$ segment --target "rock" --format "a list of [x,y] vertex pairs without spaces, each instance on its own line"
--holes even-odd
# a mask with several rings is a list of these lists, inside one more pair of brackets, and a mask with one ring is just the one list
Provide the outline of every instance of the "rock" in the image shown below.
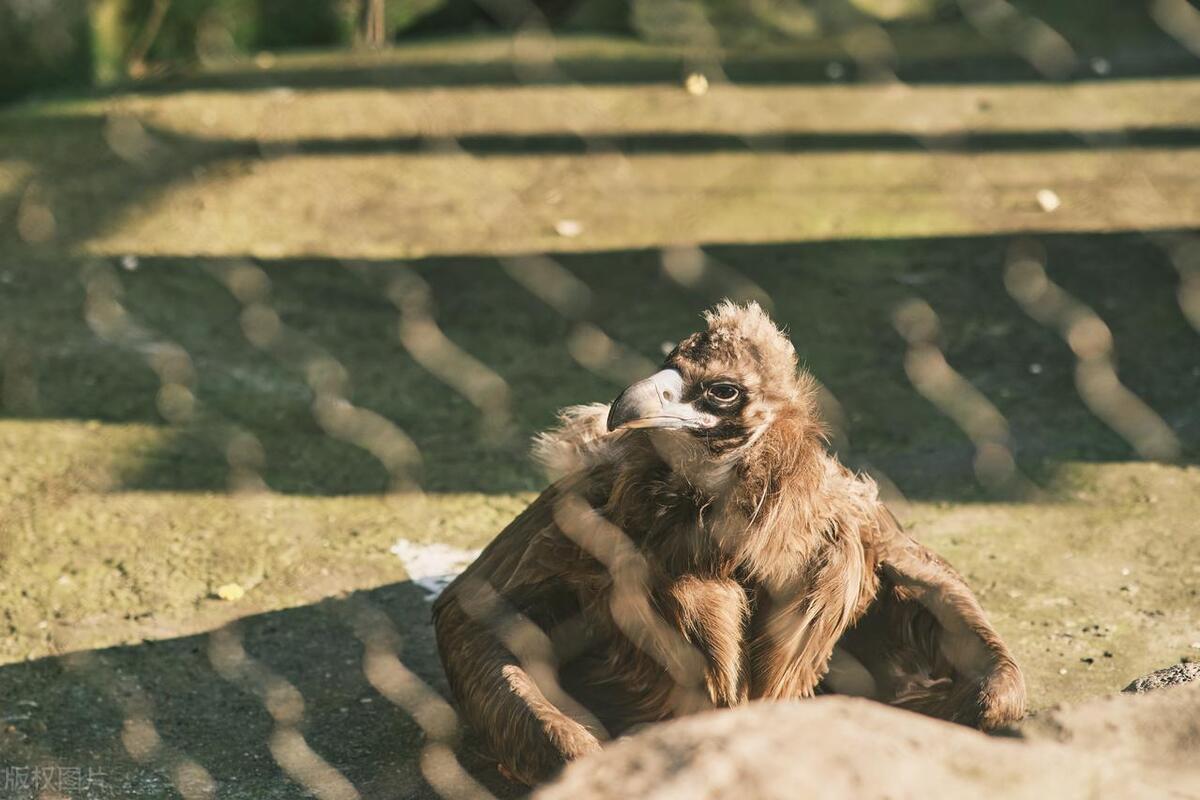
[[555,230],[557,234],[563,237],[571,238],[579,236],[583,231],[582,223],[576,220],[568,219],[563,219],[555,223]]
[[1177,664],[1151,673],[1135,680],[1123,689],[1124,693],[1142,694],[1167,687],[1191,683],[1200,680],[1200,663],[1193,662]]
[[1022,725],[1020,731],[1026,742],[1054,741],[1110,759],[1124,769],[1138,771],[1144,782],[1156,789],[1149,796],[1200,797],[1200,759],[1195,758],[1200,749],[1200,682],[1140,695],[1113,695],[1073,706],[1058,707],[1042,714]]
[[1036,197],[1039,206],[1045,213],[1051,213],[1058,209],[1061,205],[1061,200],[1057,193],[1050,189],[1042,189],[1037,192]]
[[221,586],[216,589],[216,596],[220,599],[229,602],[235,602],[241,599],[245,596],[245,590],[239,583],[229,583]]
[[570,766],[557,781],[536,792],[535,800],[615,800],[632,797],[660,800],[736,797],[740,800],[790,800],[795,797],[840,798],[960,798],[964,797],[1047,798],[1195,796],[1200,776],[1200,690],[1200,684],[1145,696],[1121,696],[1048,712],[1010,736],[1000,738],[861,699],[831,696],[790,703],[756,703],[739,709],[703,714],[648,728]]
[[696,96],[701,96],[707,93],[709,86],[709,82],[706,76],[700,73],[693,73],[688,75],[685,83],[685,87],[689,94]]

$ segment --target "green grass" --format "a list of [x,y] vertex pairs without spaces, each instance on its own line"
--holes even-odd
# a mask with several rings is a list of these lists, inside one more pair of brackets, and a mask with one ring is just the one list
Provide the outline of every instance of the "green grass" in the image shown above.
[[[545,484],[526,454],[527,440],[565,404],[611,399],[627,377],[697,326],[699,311],[723,296],[764,297],[843,412],[838,443],[848,463],[886,475],[908,498],[896,506],[912,530],[961,568],[1027,670],[1034,708],[1112,691],[1146,671],[1195,654],[1200,432],[1198,334],[1179,309],[1178,243],[1200,226],[1199,81],[1183,78],[1072,84],[721,87],[694,98],[667,77],[604,85],[478,86],[462,45],[428,44],[388,53],[364,67],[355,57],[305,56],[279,62],[268,78],[297,85],[279,92],[233,66],[173,87],[15,107],[0,114],[0,657],[0,762],[99,765],[110,777],[94,797],[163,797],[184,756],[204,766],[231,798],[294,797],[269,745],[275,725],[259,698],[213,671],[210,631],[239,618],[246,652],[304,696],[306,742],[369,797],[431,795],[418,767],[419,727],[372,688],[363,672],[364,645],[346,621],[367,600],[399,630],[401,663],[440,689],[425,603],[388,547],[397,539],[481,546]],[[1044,246],[1048,276],[1100,315],[1112,331],[1121,381],[1172,427],[1182,446],[1177,463],[1149,464],[1084,405],[1073,383],[1074,355],[1058,333],[1031,320],[1004,289],[1004,259],[1016,239]],[[910,385],[892,311],[915,296],[936,310],[945,358],[1007,418],[1019,467],[1041,490],[1028,496],[987,490],[973,478],[971,440]],[[328,390],[390,424],[355,440],[313,405]],[[596,74],[625,58],[628,44],[583,39],[564,44]],[[153,721],[164,748],[139,765],[121,743],[128,719]],[[550,253],[557,265],[536,274],[558,311],[520,281],[524,253]],[[590,357],[581,325],[598,326],[625,358]],[[1155,131],[1153,141],[1085,143],[1073,132]],[[417,448],[420,466],[387,462],[399,430]],[[425,318],[486,374],[417,331]],[[424,63],[464,78],[422,87]],[[499,792],[493,772],[468,745],[466,763]],[[411,465],[423,494],[389,492]],[[492,71],[505,62],[503,41],[477,51]],[[216,599],[215,589],[233,581],[249,590],[237,603]],[[1050,187],[1063,199],[1058,211],[1041,211],[1035,194]],[[269,491],[240,492],[252,467]],[[554,232],[564,218],[582,223],[576,238]],[[192,394],[191,414],[179,412],[178,384]],[[489,430],[479,403],[508,422]],[[674,65],[677,52],[643,50]],[[151,701],[130,701],[130,681]],[[706,267],[688,271],[696,246]]]

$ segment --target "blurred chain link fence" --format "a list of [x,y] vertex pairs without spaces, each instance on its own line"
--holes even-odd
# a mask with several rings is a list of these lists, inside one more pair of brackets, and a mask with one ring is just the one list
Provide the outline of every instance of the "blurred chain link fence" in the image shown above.
[[[741,91],[722,68],[728,45],[769,29],[771,38],[827,36],[846,54],[824,66],[830,83],[853,80],[902,87],[889,23],[910,18],[932,25],[949,24],[953,4],[898,0],[804,3],[781,0],[747,3],[633,2],[630,24],[647,39],[682,42],[688,47],[679,89],[694,95]],[[355,404],[351,370],[304,332],[287,324],[273,302],[271,278],[251,258],[210,262],[207,273],[237,301],[243,339],[303,381],[312,394],[311,418],[325,435],[368,452],[390,475],[389,490],[410,497],[420,495],[423,454],[402,422]],[[271,490],[265,477],[266,448],[254,431],[198,399],[197,370],[185,346],[155,331],[125,298],[121,264],[91,261],[79,276],[87,290],[83,316],[95,336],[148,365],[158,379],[156,407],[168,425],[204,430],[227,459],[229,491],[247,505]],[[1037,242],[1017,237],[1005,256],[1004,286],[1031,320],[1058,332],[1076,360],[1074,379],[1081,402],[1144,458],[1170,460],[1181,452],[1177,436],[1151,406],[1122,383],[1114,356],[1113,334],[1100,315],[1054,282],[1054,268]],[[395,307],[394,338],[417,365],[476,410],[481,448],[511,441],[516,434],[513,393],[500,373],[453,341],[438,325],[438,300],[421,274],[403,262],[384,264],[347,259],[343,269]],[[903,366],[913,388],[954,423],[974,448],[974,468],[980,484],[1007,494],[1028,495],[1038,490],[1016,465],[1009,423],[990,398],[955,369],[940,346],[938,311],[915,290],[894,308],[892,324],[907,348]],[[425,732],[418,766],[429,786],[445,798],[491,797],[492,793],[460,763],[461,731],[454,709],[440,693],[411,671],[399,655],[402,637],[384,609],[357,595],[338,604],[338,616],[364,646],[361,668],[372,687]],[[647,566],[635,543],[579,498],[567,497],[556,516],[564,533],[613,572],[616,624],[655,659],[681,689],[678,701],[683,711],[703,706],[703,658],[655,613],[646,588]],[[305,740],[305,699],[298,688],[246,651],[236,623],[208,634],[208,662],[220,677],[257,699],[274,720],[268,748],[283,773],[314,797],[341,800],[360,797],[359,789]],[[569,324],[565,347],[579,367],[620,385],[645,376],[656,368],[645,342],[620,342],[593,312],[592,290],[551,253],[501,257],[501,271]],[[101,655],[72,656],[69,669],[113,696],[125,719],[120,742],[131,761],[166,772],[176,792],[188,800],[223,796],[203,764],[163,742],[154,725],[153,700],[128,677],[112,673]],[[1063,35],[1046,22],[1002,0],[960,0],[955,17],[1016,54],[1049,82],[1108,68],[1102,63],[1084,64]],[[771,295],[747,276],[694,244],[660,247],[661,272],[671,284],[708,302],[724,297],[771,305]],[[558,682],[548,634],[504,605],[496,587],[480,585],[470,615],[488,623],[549,697],[570,706]],[[529,82],[569,85],[573,78],[554,62],[554,40],[541,7],[515,0],[488,0],[480,5],[493,16],[525,20],[511,42]],[[636,205],[639,189],[629,155],[598,133],[609,111],[585,92],[561,118],[562,129],[582,139],[585,153],[608,156]],[[1146,233],[1180,273],[1179,307],[1200,333],[1200,239],[1187,233]],[[939,164],[932,177],[947,194],[963,198],[963,211],[986,219],[988,177],[970,163]],[[1200,11],[1184,0],[1151,0],[1153,19],[1181,45],[1200,58]],[[32,185],[22,198],[14,221],[23,240],[48,239],[57,224],[52,208]],[[114,150],[128,158],[154,157],[140,125],[116,119],[106,134]],[[823,388],[822,405],[836,446],[848,448],[849,427],[836,396]],[[517,193],[490,186],[489,214],[498,221],[520,214],[524,201]],[[438,147],[467,159],[480,158],[440,129],[427,132]],[[29,786],[3,796],[75,797],[61,788]],[[954,150],[954,139],[917,133],[915,139],[931,152]],[[19,368],[9,361],[5,392],[25,404]],[[773,109],[748,107],[742,106],[764,129],[772,129]],[[772,146],[772,139],[746,134],[742,142],[751,154]],[[887,475],[871,470],[893,503],[904,501]],[[763,160],[760,171],[738,180],[771,184],[770,162]],[[578,235],[578,222],[563,220],[556,233],[567,238]],[[1049,214],[1059,200],[1050,190],[1036,199]],[[38,5],[27,0],[4,13],[33,13]],[[698,212],[683,203],[673,211],[681,217]]]

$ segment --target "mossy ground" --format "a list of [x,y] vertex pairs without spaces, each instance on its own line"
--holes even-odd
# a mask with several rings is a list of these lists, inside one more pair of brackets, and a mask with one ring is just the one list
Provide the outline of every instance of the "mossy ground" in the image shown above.
[[[369,60],[309,55],[264,69],[232,67],[152,90],[21,106],[0,114],[0,331],[4,375],[0,425],[0,764],[83,765],[107,774],[85,797],[168,797],[200,790],[199,764],[227,798],[288,798],[304,791],[283,773],[292,730],[367,797],[430,796],[439,776],[420,767],[421,728],[383,696],[363,669],[371,640],[349,622],[365,606],[388,616],[399,661],[427,684],[442,689],[423,596],[388,549],[397,538],[479,547],[517,513],[545,481],[526,456],[526,442],[562,405],[612,398],[624,375],[694,328],[702,308],[723,296],[763,297],[842,408],[845,458],[887,476],[907,499],[897,505],[910,529],[961,568],[1028,672],[1033,708],[1114,691],[1144,672],[1195,655],[1200,635],[1200,334],[1181,313],[1172,247],[1200,223],[1200,79],[1131,78],[1069,84],[968,82],[885,87],[774,83],[723,84],[696,98],[677,85],[681,55],[583,39],[561,56],[576,84],[515,85],[504,44],[416,46]],[[1175,430],[1182,449],[1173,463],[1146,463],[1079,399],[1070,347],[1023,312],[1004,287],[1004,259],[1017,238],[1041,244],[1049,277],[1098,313],[1112,330],[1121,380]],[[974,481],[972,442],[909,383],[892,310],[916,296],[936,310],[945,358],[1007,418],[1020,470],[1041,489],[1034,495],[993,494]],[[368,448],[331,436],[315,402],[313,365],[337,372],[338,396],[398,426],[420,452],[420,494],[390,491],[395,477]],[[445,337],[507,385],[507,428],[488,432],[476,403],[446,383],[400,322],[414,311],[387,294],[398,282],[415,290]],[[208,633],[233,621],[245,653],[303,697],[302,715],[283,726],[253,688],[219,671],[225,640]],[[180,415],[163,378],[190,386],[194,413]],[[464,759],[495,792],[508,791],[469,747]],[[633,354],[610,364],[590,324]],[[268,491],[237,491],[243,464],[255,466]],[[528,252],[552,252],[561,271],[507,259]],[[270,311],[281,333],[264,348],[259,324]],[[248,590],[233,603],[215,596],[229,582]],[[245,456],[236,433],[251,433],[262,452]],[[1051,214],[1037,203],[1042,188],[1063,201]],[[555,232],[562,219],[580,223],[577,237]],[[784,77],[812,81],[803,59]],[[563,314],[527,288],[530,276]],[[188,369],[161,356],[186,351]]]

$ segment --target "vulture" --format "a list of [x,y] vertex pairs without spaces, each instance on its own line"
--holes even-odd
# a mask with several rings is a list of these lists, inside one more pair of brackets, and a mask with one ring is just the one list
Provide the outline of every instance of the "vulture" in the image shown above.
[[646,723],[756,700],[800,699],[827,692],[856,695],[986,730],[1010,724],[1024,715],[1025,687],[1021,671],[965,582],[948,563],[907,535],[880,500],[872,479],[849,471],[828,449],[817,407],[817,382],[799,366],[791,343],[758,305],[724,302],[705,314],[706,327],[684,339],[666,358],[659,372],[624,389],[612,403],[564,409],[560,427],[537,438],[534,451],[559,477],[499,534],[435,602],[433,613],[439,654],[459,709],[510,778],[531,785],[547,780],[567,763]]

